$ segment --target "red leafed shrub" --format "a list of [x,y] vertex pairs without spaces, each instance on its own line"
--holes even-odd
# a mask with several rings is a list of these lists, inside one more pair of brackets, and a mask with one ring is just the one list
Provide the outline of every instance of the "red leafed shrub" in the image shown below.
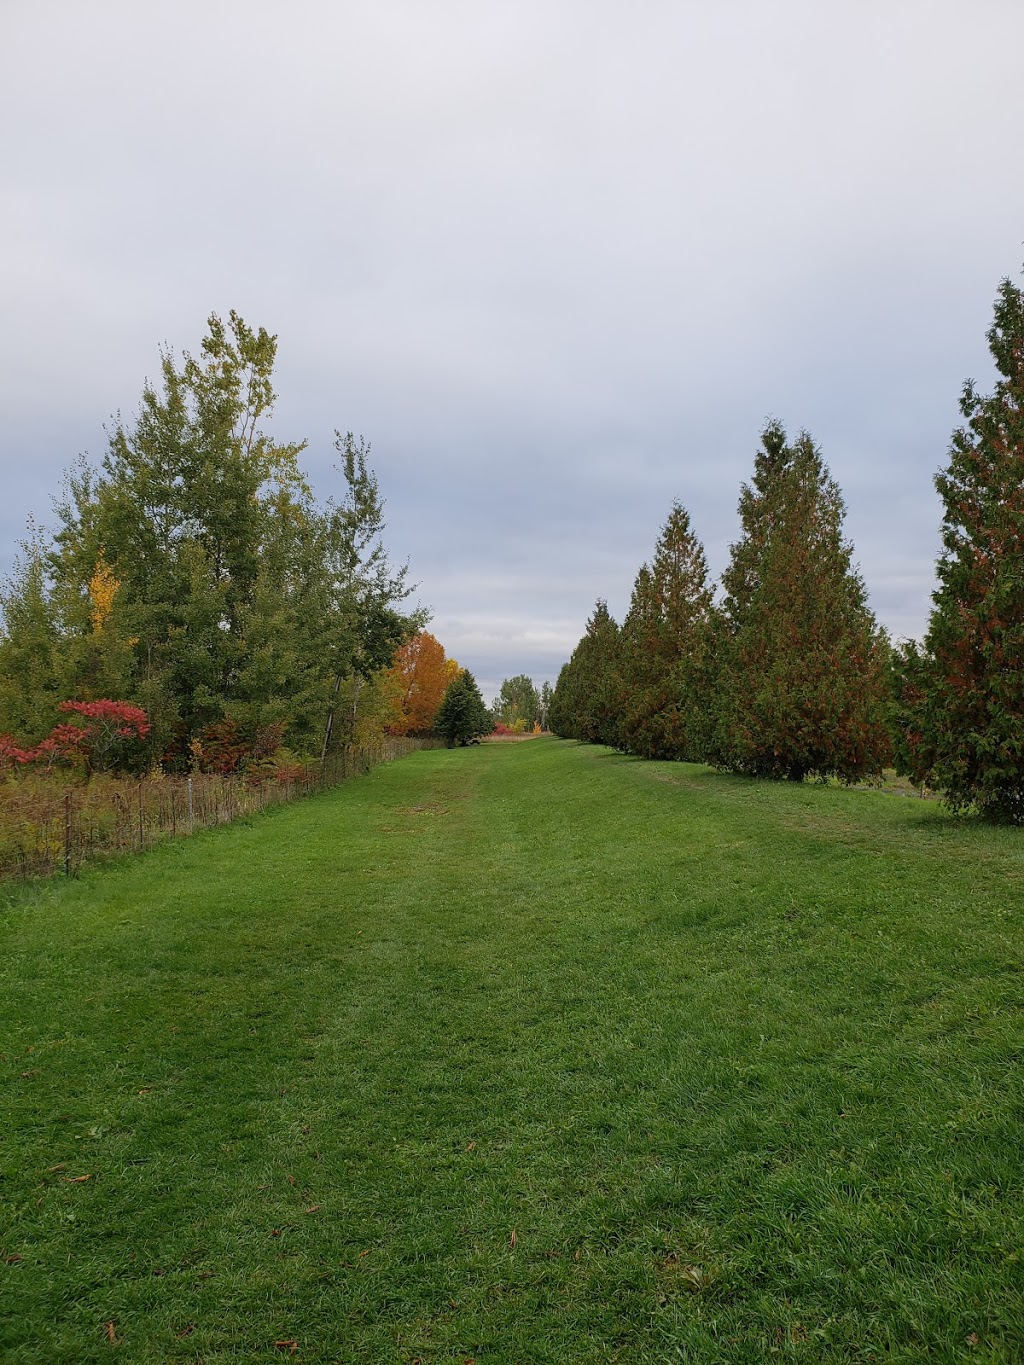
[[284,723],[270,724],[257,728],[254,734],[241,731],[235,721],[226,718],[204,728],[196,740],[191,741],[190,749],[200,771],[228,775],[272,767],[274,756],[281,747],[285,727]]
[[224,719],[205,727],[189,746],[200,772],[225,775],[238,773],[249,753],[250,745],[239,734],[237,725],[231,719]]
[[516,732],[503,722],[498,722],[491,733],[502,736],[510,736]]
[[84,727],[65,722],[54,727],[50,734],[29,752],[29,759],[35,767],[48,771],[57,764],[62,763],[76,766],[88,763],[89,753],[90,731]]
[[138,766],[140,755],[138,746],[150,733],[151,727],[147,714],[143,709],[128,702],[100,699],[89,702],[68,700],[60,703],[58,710],[82,717],[78,723],[58,725],[43,744],[52,739],[67,751],[61,756],[72,760],[79,756],[90,771]]
[[25,749],[17,745],[11,735],[0,735],[0,773],[16,770],[31,762],[34,750]]

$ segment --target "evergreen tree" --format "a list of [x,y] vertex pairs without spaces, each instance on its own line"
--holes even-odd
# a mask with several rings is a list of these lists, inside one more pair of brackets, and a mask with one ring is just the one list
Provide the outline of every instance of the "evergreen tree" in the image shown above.
[[992,395],[980,396],[970,380],[964,387],[959,405],[966,424],[953,433],[948,467],[935,478],[944,508],[937,591],[923,650],[909,649],[901,656],[897,684],[897,710],[902,732],[897,745],[902,770],[941,787],[955,810],[973,805],[988,819],[1024,822],[1024,345],[1024,294],[1008,278],[1001,283],[987,340],[999,375]]
[[598,599],[584,635],[577,645],[569,661],[561,671],[552,697],[550,725],[556,734],[586,742],[613,745],[618,744],[621,703],[619,669],[620,630],[603,599]]
[[721,636],[717,724],[710,757],[720,765],[742,773],[799,780],[809,774],[851,780],[882,767],[890,752],[885,728],[887,643],[867,606],[863,582],[851,563],[851,547],[842,537],[843,500],[809,435],[803,432],[791,446],[781,426],[773,421],[764,430],[751,484],[743,486],[739,507],[743,532],[723,579],[725,598]]
[[642,566],[634,586],[630,607],[622,627],[621,658],[622,712],[620,734],[622,747],[643,757],[702,759],[707,743],[708,690],[712,640],[712,593],[707,584],[707,567],[703,549],[691,529],[688,513],[675,502],[656,546],[652,567]]
[[60,645],[46,567],[46,550],[42,535],[34,524],[30,524],[28,536],[21,546],[21,552],[0,596],[4,624],[0,633],[0,734],[12,734],[26,744],[37,743],[48,733],[57,719],[57,705],[65,694],[60,653]]
[[491,712],[484,702],[474,678],[468,670],[462,670],[456,678],[449,684],[435,718],[434,733],[447,741],[448,747],[453,747],[457,744],[465,745],[491,732],[493,721]]

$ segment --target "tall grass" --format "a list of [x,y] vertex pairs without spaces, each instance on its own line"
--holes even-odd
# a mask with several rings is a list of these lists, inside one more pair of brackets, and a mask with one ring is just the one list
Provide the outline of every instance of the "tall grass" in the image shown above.
[[112,856],[143,851],[161,841],[230,822],[238,818],[333,786],[423,747],[433,747],[433,741],[388,736],[369,746],[349,747],[329,756],[326,762],[298,765],[284,772],[230,776],[202,773],[176,778],[159,772],[141,779],[96,775],[87,781],[56,773],[15,776],[0,785],[0,879],[13,880],[48,876],[61,871],[71,875],[84,866]]

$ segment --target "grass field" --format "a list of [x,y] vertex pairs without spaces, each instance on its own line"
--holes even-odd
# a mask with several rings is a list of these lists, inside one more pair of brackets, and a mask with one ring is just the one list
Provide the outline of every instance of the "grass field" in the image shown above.
[[1024,886],[1024,835],[954,822],[933,803],[821,787],[757,784],[684,765],[647,763],[551,740],[417,754],[321,796],[66,882],[16,892],[0,911],[0,1360],[7,1363],[274,1361],[507,1365],[547,1362],[1019,1362],[1024,1360]]

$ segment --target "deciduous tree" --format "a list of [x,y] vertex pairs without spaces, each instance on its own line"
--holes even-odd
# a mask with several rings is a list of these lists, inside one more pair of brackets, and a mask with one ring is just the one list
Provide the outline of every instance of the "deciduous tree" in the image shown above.
[[533,730],[539,719],[541,704],[540,694],[528,675],[517,675],[504,680],[491,708],[495,724],[502,724],[515,734]]
[[420,631],[397,649],[390,672],[395,682],[400,702],[399,716],[392,727],[393,733],[429,735],[432,731],[435,717],[448,687],[461,670],[457,660],[447,657],[443,646],[430,632]]

